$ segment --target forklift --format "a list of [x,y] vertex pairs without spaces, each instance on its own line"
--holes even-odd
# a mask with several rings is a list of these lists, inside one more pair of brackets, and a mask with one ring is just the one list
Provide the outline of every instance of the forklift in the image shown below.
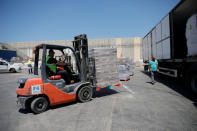
[[[96,89],[96,81],[95,74],[94,61],[88,58],[88,42],[86,34],[80,34],[82,35],[74,36],[73,47],[56,45],[48,44],[42,44],[35,47],[34,52],[35,56],[34,65],[34,74],[19,78],[18,80],[19,86],[16,90],[17,98],[17,104],[20,108],[25,109],[29,109],[37,114],[44,112],[49,106],[53,106],[77,100],[84,102],[90,101],[92,99],[93,93]],[[62,59],[63,58],[68,55],[66,51],[67,49],[72,55],[72,60],[76,62],[74,66],[71,62],[69,67],[56,67],[62,70],[69,70],[69,75],[72,82],[68,84],[62,79],[60,75],[50,74],[46,63],[47,51],[51,49],[61,52]],[[42,61],[41,67],[39,69],[38,65],[39,57]]]

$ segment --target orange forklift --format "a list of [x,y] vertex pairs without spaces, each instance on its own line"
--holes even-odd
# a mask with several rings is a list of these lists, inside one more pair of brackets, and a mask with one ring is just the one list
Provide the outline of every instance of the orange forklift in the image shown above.
[[[30,109],[37,114],[45,111],[48,106],[52,106],[73,101],[78,100],[82,102],[86,102],[91,100],[94,90],[96,90],[96,83],[95,74],[94,61],[88,58],[88,42],[86,34],[82,34],[75,37],[74,36],[73,47],[56,45],[46,44],[42,44],[35,47],[34,52],[35,56],[34,65],[34,74],[28,76],[22,77],[18,79],[19,86],[16,90],[17,98],[17,104],[23,109]],[[63,67],[56,67],[62,70],[67,70],[71,79],[71,83],[67,84],[60,76],[56,75],[52,75],[48,69],[46,62],[47,51],[51,49],[55,51],[60,53],[64,63],[68,57],[70,62],[69,66]],[[41,57],[42,62],[40,68],[38,62]]]

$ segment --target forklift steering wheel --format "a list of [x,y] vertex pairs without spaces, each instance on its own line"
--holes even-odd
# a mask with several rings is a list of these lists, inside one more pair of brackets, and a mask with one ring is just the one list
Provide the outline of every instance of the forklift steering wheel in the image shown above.
[[65,63],[66,57],[65,59],[65,55],[62,55],[61,57],[61,61],[59,61]]

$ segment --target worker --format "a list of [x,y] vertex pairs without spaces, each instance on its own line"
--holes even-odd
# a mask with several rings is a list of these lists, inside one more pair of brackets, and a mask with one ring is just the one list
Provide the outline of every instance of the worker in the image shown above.
[[29,75],[30,74],[34,73],[32,72],[32,68],[31,59],[29,59],[27,63]]
[[68,72],[65,70],[57,70],[57,66],[64,66],[68,65],[67,63],[63,63],[57,62],[57,61],[54,57],[55,52],[51,49],[49,50],[49,54],[46,58],[46,64],[50,70],[50,71],[52,74],[53,75],[61,75],[61,77],[65,80],[66,84],[69,84],[70,82],[70,78]]
[[151,73],[151,79],[152,79],[151,83],[153,84],[157,83],[155,81],[155,76],[156,72],[160,71],[159,70],[158,61],[157,61],[155,56],[153,56],[151,61],[149,61],[149,70]]

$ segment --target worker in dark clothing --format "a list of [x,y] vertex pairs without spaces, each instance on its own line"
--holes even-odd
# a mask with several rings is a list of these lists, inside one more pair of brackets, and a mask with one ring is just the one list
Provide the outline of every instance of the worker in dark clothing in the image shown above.
[[50,72],[54,75],[61,75],[61,77],[65,80],[66,84],[70,84],[70,78],[68,72],[65,70],[57,70],[57,65],[60,66],[65,66],[69,64],[65,63],[61,63],[59,62],[54,58],[53,58],[55,53],[51,48],[49,51],[49,54],[46,58],[46,64],[50,70]]

